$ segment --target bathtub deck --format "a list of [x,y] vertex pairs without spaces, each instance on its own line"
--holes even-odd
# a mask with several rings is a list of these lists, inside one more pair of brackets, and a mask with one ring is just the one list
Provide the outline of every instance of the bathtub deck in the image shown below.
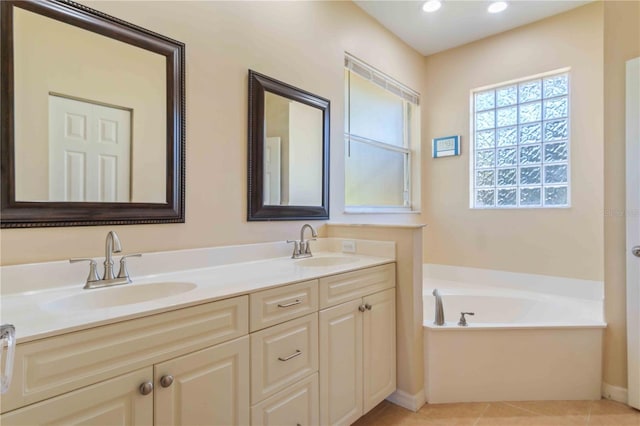
[[404,409],[385,400],[352,426],[387,426],[396,425],[400,426],[437,425],[445,426],[454,425],[484,426],[495,425],[551,426],[564,425],[605,425],[618,426],[627,425],[640,426],[640,412],[620,403],[606,400],[596,401],[542,401],[477,403],[427,404],[416,413]]

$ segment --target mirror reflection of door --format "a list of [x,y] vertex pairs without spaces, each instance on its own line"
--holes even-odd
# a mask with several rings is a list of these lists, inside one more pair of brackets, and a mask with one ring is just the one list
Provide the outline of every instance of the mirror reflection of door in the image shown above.
[[131,144],[131,110],[72,99],[54,95],[49,95],[49,201],[94,202],[130,202]]
[[280,192],[281,188],[281,137],[267,137],[264,153],[264,186],[263,190],[264,204],[267,205],[280,205],[281,201],[281,196]]
[[[265,126],[263,192],[263,205],[318,206],[322,204],[322,161],[323,115],[322,110],[270,92],[265,92]],[[273,146],[278,139],[278,150]]]

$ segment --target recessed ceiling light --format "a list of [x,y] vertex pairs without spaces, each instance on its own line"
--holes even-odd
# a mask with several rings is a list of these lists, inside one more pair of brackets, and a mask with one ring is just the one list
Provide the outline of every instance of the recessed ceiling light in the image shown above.
[[507,9],[508,5],[508,3],[504,1],[496,1],[491,3],[488,7],[488,12],[491,13],[499,13]]
[[429,0],[424,3],[423,7],[423,11],[428,12],[434,12],[438,10],[442,5],[441,1],[439,0]]

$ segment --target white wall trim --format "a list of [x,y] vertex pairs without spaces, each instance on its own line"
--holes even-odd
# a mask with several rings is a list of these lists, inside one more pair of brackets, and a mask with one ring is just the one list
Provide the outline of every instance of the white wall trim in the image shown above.
[[401,390],[397,390],[386,399],[395,404],[412,411],[417,412],[426,402],[425,393],[423,388],[419,392],[413,395],[410,394]]
[[628,389],[620,387],[611,385],[603,382],[602,385],[602,398],[620,402],[626,404],[628,403]]

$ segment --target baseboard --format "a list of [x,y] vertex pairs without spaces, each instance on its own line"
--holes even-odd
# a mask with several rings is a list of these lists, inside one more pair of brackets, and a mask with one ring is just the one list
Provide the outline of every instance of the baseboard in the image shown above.
[[625,388],[615,386],[602,382],[602,396],[603,398],[619,402],[626,404],[628,403],[628,390]]
[[419,392],[413,395],[410,394],[401,390],[397,390],[386,399],[391,402],[402,407],[412,411],[417,412],[426,402],[424,390],[422,388]]

